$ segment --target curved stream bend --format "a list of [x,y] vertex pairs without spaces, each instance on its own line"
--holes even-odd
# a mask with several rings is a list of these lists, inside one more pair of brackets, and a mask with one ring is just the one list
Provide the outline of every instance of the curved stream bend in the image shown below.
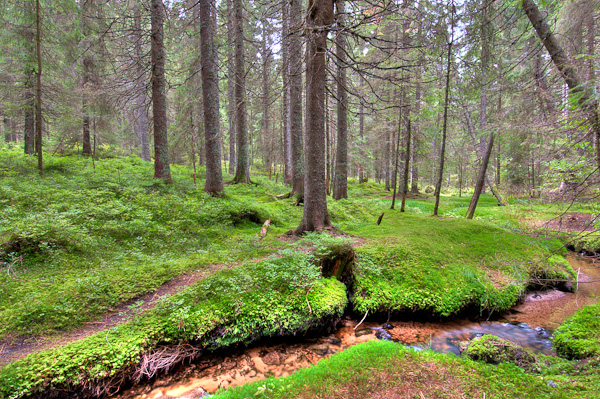
[[570,255],[568,259],[575,271],[579,272],[577,293],[567,293],[555,290],[537,291],[529,293],[523,302],[504,314],[500,321],[484,322],[474,322],[466,320],[447,322],[404,322],[392,321],[387,325],[365,322],[355,331],[358,321],[345,319],[339,325],[337,331],[333,334],[290,344],[282,343],[251,348],[239,353],[204,358],[193,364],[179,367],[175,372],[145,385],[137,386],[119,395],[119,399],[168,399],[172,398],[195,399],[214,392],[218,389],[263,379],[268,376],[283,377],[302,367],[308,367],[321,359],[358,343],[378,338],[391,339],[419,350],[427,346],[436,351],[459,354],[458,342],[471,339],[479,334],[492,334],[515,342],[536,352],[552,354],[551,333],[566,318],[585,305],[597,302],[600,295],[600,267],[592,262]]

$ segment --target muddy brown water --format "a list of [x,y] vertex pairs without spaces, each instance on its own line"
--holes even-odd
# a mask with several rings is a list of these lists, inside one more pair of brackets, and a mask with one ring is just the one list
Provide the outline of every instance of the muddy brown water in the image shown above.
[[201,359],[193,364],[178,367],[174,372],[119,394],[118,399],[196,399],[215,392],[218,388],[225,388],[263,379],[270,376],[283,377],[302,367],[309,367],[324,358],[358,343],[380,338],[390,339],[418,350],[429,348],[438,352],[459,354],[458,343],[482,334],[491,334],[510,340],[539,353],[554,354],[550,338],[553,331],[567,317],[583,306],[598,302],[600,295],[600,264],[570,255],[569,260],[575,271],[579,273],[577,290],[574,294],[551,290],[530,292],[523,302],[501,316],[499,321],[477,321],[461,320],[452,322],[390,321],[386,327],[382,323],[366,322],[354,329],[359,321],[346,319],[339,323],[336,331],[330,335],[289,343],[280,343],[249,348],[243,351],[220,356],[214,355]]

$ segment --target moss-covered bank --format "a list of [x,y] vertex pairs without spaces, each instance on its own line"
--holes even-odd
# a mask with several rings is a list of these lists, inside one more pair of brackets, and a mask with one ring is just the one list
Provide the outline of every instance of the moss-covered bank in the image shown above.
[[360,235],[367,238],[367,244],[357,249],[354,292],[351,300],[355,310],[360,313],[412,312],[417,311],[448,317],[467,309],[486,313],[506,310],[515,304],[531,284],[560,285],[574,278],[574,271],[561,253],[565,253],[558,240],[543,240],[518,234],[506,229],[485,223],[461,219],[438,219],[429,216],[391,213],[381,226],[368,226],[360,230]]
[[[10,399],[29,396],[38,397],[68,397],[75,392],[98,395],[113,391],[128,380],[148,377],[186,358],[198,356],[205,350],[213,350],[240,343],[246,344],[264,337],[303,333],[311,329],[328,328],[343,313],[347,300],[345,286],[336,280],[322,278],[310,254],[297,252],[217,273],[169,298],[147,314],[121,326],[97,334],[83,340],[31,355],[0,370],[0,398]],[[166,361],[159,351],[165,353],[165,347],[171,359]],[[188,350],[180,346],[187,343],[195,345]]]
[[293,399],[325,398],[330,399],[371,398],[509,398],[598,398],[597,387],[600,380],[598,373],[574,377],[562,375],[560,371],[556,374],[531,374],[509,362],[493,365],[427,351],[416,352],[401,345],[385,341],[369,341],[321,361],[314,367],[303,369],[288,377],[279,379],[270,379],[232,388],[214,395],[213,399],[242,399],[246,398]]
[[600,356],[600,303],[595,305],[589,305],[577,311],[574,315],[569,318],[555,331],[554,346],[559,354],[569,358],[581,359],[596,356]]

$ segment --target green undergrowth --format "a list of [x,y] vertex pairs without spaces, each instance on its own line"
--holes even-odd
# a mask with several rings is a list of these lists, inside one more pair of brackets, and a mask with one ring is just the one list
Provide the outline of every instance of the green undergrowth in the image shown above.
[[211,397],[215,399],[276,398],[328,398],[363,398],[374,397],[447,398],[463,397],[470,398],[576,398],[597,398],[597,376],[562,376],[531,374],[510,363],[491,365],[463,358],[426,351],[416,352],[401,345],[386,341],[371,341],[350,348],[318,363],[312,367],[300,370],[288,377],[278,379],[272,378],[221,391]]
[[558,353],[569,358],[581,359],[596,356],[600,356],[600,304],[589,305],[577,311],[574,315],[570,317],[555,331],[554,342],[554,346]]
[[[224,197],[214,198],[203,192],[204,167],[198,169],[198,186],[194,185],[191,168],[172,164],[173,185],[165,185],[161,180],[153,179],[153,165],[134,157],[92,160],[81,156],[45,156],[44,177],[37,176],[36,159],[22,154],[16,149],[0,151],[0,321],[0,339],[26,335],[47,334],[71,329],[85,322],[94,320],[120,305],[149,292],[182,273],[204,270],[214,264],[238,262],[267,256],[289,245],[277,238],[295,226],[301,218],[302,208],[293,205],[293,199],[277,200],[276,195],[289,191],[289,187],[259,175],[253,175],[254,184],[228,185]],[[375,218],[379,204],[376,200],[354,198],[329,204],[332,220],[341,230],[350,229]],[[257,235],[266,219],[272,220],[269,233],[263,240]]]
[[542,240],[519,235],[509,230],[482,222],[453,218],[439,218],[396,212],[389,212],[380,226],[367,226],[356,233],[368,239],[366,245],[356,249],[355,283],[352,304],[357,312],[413,311],[422,310],[448,317],[470,306],[475,306],[484,311],[502,311],[514,305],[528,285],[531,278],[572,278],[573,270],[562,255],[552,255],[562,247],[558,240]]
[[0,370],[0,398],[17,398],[47,390],[76,390],[86,386],[92,389],[105,379],[125,373],[132,373],[141,356],[160,345],[194,343],[197,347],[213,350],[240,343],[247,344],[260,338],[303,333],[309,329],[327,325],[342,314],[347,302],[345,286],[336,280],[322,278],[312,256],[306,253],[289,251],[278,257],[273,257],[257,263],[247,263],[232,270],[220,271],[164,300],[153,310],[129,322],[75,342],[31,355]]

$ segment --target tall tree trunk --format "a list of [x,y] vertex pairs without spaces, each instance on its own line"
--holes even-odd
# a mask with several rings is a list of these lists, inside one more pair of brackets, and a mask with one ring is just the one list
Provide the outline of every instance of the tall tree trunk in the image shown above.
[[282,114],[283,159],[284,169],[284,180],[285,184],[293,185],[292,141],[290,124],[291,120],[290,93],[290,77],[291,73],[290,58],[290,1],[282,1],[282,42],[281,46],[282,62],[282,82],[283,86],[282,101]]
[[406,124],[407,128],[406,138],[405,142],[406,154],[405,160],[403,181],[402,194],[401,212],[405,212],[405,204],[408,191],[408,187],[409,169],[411,157],[411,123],[409,113],[406,118],[407,120]]
[[[227,90],[228,100],[227,112],[228,114],[229,140],[229,162],[228,173],[233,175],[235,171],[236,161],[236,144],[237,140],[235,116],[236,112],[235,93],[235,51],[234,46],[235,38],[232,43],[231,36],[228,41],[229,46],[227,51],[228,55],[227,66],[228,92]],[[227,27],[229,32],[233,32],[235,28],[234,23],[234,13],[232,0],[227,0]]]
[[589,89],[581,84],[582,82],[577,75],[575,67],[570,62],[565,52],[556,39],[534,1],[532,0],[522,0],[522,5],[523,9],[533,26],[536,32],[552,59],[555,65],[562,75],[571,92],[578,94],[578,104],[586,114],[589,123],[591,127],[596,144],[596,163],[600,170],[600,122],[598,112],[598,102],[594,98]]
[[36,89],[36,148],[38,159],[38,168],[40,176],[43,175],[43,152],[42,129],[43,120],[42,117],[42,89],[41,84],[42,70],[41,47],[41,25],[40,21],[41,17],[40,0],[36,0],[36,47],[37,69],[36,78],[37,76]]
[[3,122],[3,131],[6,143],[10,143],[12,140],[12,132],[10,118],[8,117],[4,117]]
[[271,65],[270,61],[271,55],[270,43],[269,42],[270,33],[267,29],[267,23],[266,19],[261,20],[262,28],[261,55],[263,62],[261,74],[262,76],[262,131],[262,150],[264,163],[264,167],[270,171],[272,166],[271,152],[268,149],[273,139],[271,136],[270,127],[269,111],[270,99],[270,92],[269,73]]
[[347,198],[348,150],[347,114],[348,100],[346,86],[346,64],[345,21],[345,17],[344,0],[336,0],[337,14],[336,13],[338,31],[336,38],[336,56],[338,65],[337,76],[337,142],[335,172],[335,178],[333,188],[333,199],[338,200],[342,198]]
[[235,87],[236,123],[237,141],[236,145],[237,153],[236,173],[232,183],[250,183],[249,166],[249,151],[248,132],[246,122],[245,82],[245,65],[243,19],[243,9],[242,0],[233,0],[234,16],[235,59]]
[[215,32],[216,27],[213,23],[212,13],[216,11],[216,5],[210,0],[200,0],[199,4],[200,10],[201,62],[202,86],[205,129],[206,179],[204,191],[212,195],[220,195],[224,192],[223,183],[221,161],[220,118],[217,53],[214,48]]
[[35,19],[35,13],[32,1],[26,0],[23,5],[26,27],[23,32],[23,43],[26,53],[26,57],[24,75],[25,80],[24,85],[24,150],[25,154],[34,154],[35,150],[35,97],[34,90],[36,53],[35,52],[35,34],[33,26]]
[[397,181],[398,181],[396,177],[398,173],[399,169],[400,140],[401,134],[400,134],[402,123],[401,124],[402,116],[402,108],[398,108],[398,122],[397,129],[398,133],[396,136],[395,155],[394,160],[395,158],[393,173],[394,177],[393,182],[393,188],[392,203],[390,209],[395,209],[395,203],[397,195]]
[[490,133],[489,139],[485,153],[483,158],[482,158],[479,172],[473,196],[470,203],[467,213],[466,218],[468,219],[472,219],[474,215],[475,211],[479,198],[484,186],[487,167],[488,167],[490,156],[493,148],[494,140],[494,132]]
[[[417,118],[411,123],[413,142],[411,154],[412,162],[411,161],[412,168],[411,193],[415,194],[419,193],[418,187],[419,181],[419,152],[421,141],[419,116],[420,112],[422,93],[422,67],[424,63],[424,56],[420,53],[418,57],[415,74],[415,111]],[[421,41],[423,40],[422,27],[422,19],[423,1],[419,1],[417,19],[418,17],[417,40]]]
[[[302,4],[301,0],[290,0],[290,29],[291,33],[289,38],[290,60],[290,76],[289,80],[290,92],[290,118],[289,125],[291,140],[293,186],[292,191],[296,197],[297,203],[304,201],[304,169],[305,161],[304,157],[303,122],[302,91],[302,34],[301,30],[303,21],[302,14]],[[309,85],[307,81],[307,91]]]
[[480,128],[482,133],[479,140],[479,144],[480,148],[479,153],[484,153],[485,149],[485,139],[487,127],[487,97],[488,75],[490,52],[490,48],[491,22],[489,16],[491,4],[491,0],[484,0],[481,12],[481,26],[480,30],[481,42],[481,77],[483,84],[482,84],[480,100]]
[[587,62],[588,76],[588,81],[594,83],[595,83],[595,23],[594,12],[592,12],[586,17],[587,31],[587,54],[588,58]]
[[135,95],[133,112],[134,122],[134,130],[139,139],[141,151],[141,158],[146,161],[151,161],[149,141],[148,122],[146,103],[146,71],[144,59],[144,52],[142,46],[144,33],[141,24],[141,5],[136,3],[134,6],[134,32],[133,36],[136,56],[136,78],[134,84]]
[[391,179],[391,172],[390,167],[392,152],[391,148],[392,136],[390,130],[386,127],[386,137],[384,155],[384,161],[383,159],[384,164],[383,173],[384,171],[385,184],[384,191],[390,191],[390,186],[392,182]]
[[83,15],[82,20],[84,50],[85,52],[82,61],[83,76],[82,77],[82,113],[83,117],[82,126],[82,155],[90,155],[92,151],[91,147],[89,99],[91,88],[94,84],[92,77],[95,62],[93,54],[93,45],[92,30],[90,26],[90,20],[92,12],[92,0],[82,0],[81,5]]
[[333,22],[333,0],[312,0],[309,6],[307,22],[308,28],[307,34],[308,38],[307,42],[309,55],[307,59],[307,71],[308,115],[305,145],[305,180],[304,185],[305,193],[303,219],[296,230],[297,235],[307,231],[321,230],[331,226],[327,208],[325,179],[324,138],[326,63],[327,39],[329,27]]
[[[365,176],[366,171],[365,156],[364,145],[365,147],[364,138],[364,107],[362,97],[359,101],[359,135],[360,139],[359,152],[358,176],[359,180],[359,184],[362,184],[366,181]],[[364,83],[364,79],[361,73],[360,75],[359,80],[359,86],[361,90]]]
[[[451,12],[451,21],[452,37],[448,43],[447,58],[446,85],[445,91],[444,112],[443,119],[442,138],[440,156],[440,160],[437,183],[435,189],[435,202],[433,215],[437,217],[438,213],[443,176],[445,156],[446,137],[447,131],[448,108],[449,102],[450,80],[452,57],[453,36],[454,30],[454,20],[453,9]],[[452,10],[454,7],[454,2],[452,2]]]
[[162,179],[167,183],[172,183],[172,178],[170,172],[168,145],[167,126],[166,89],[165,67],[164,26],[165,10],[162,0],[151,0],[151,60],[152,82],[153,117],[154,131],[154,147],[155,151],[154,174],[154,178]]

